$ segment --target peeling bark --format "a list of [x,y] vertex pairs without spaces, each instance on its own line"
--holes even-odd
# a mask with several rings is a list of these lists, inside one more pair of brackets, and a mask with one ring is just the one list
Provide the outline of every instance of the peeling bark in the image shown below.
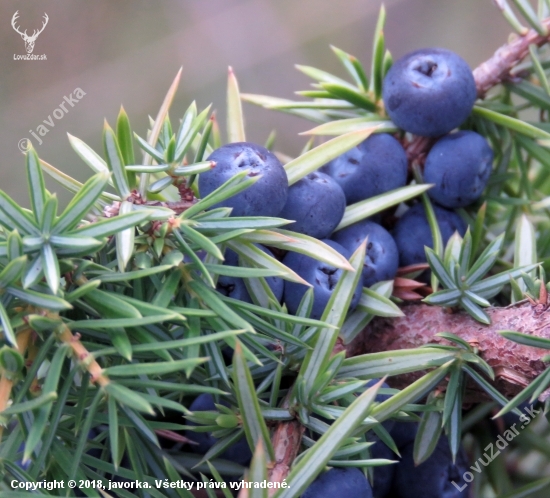
[[[512,330],[527,334],[550,339],[550,310],[539,314],[528,302],[503,308],[491,308],[485,309],[491,319],[492,325],[486,326],[476,321],[463,311],[452,313],[443,308],[421,304],[412,304],[403,306],[404,317],[391,319],[375,318],[360,335],[345,348],[348,356],[387,351],[414,348],[427,344],[451,344],[446,340],[434,335],[440,332],[450,332],[462,338],[478,349],[479,354],[495,371],[494,387],[509,398],[515,395],[546,369],[547,365],[540,359],[550,353],[548,350],[521,345],[511,341],[498,334],[498,330]],[[422,372],[413,373],[389,378],[388,383],[397,388],[405,387],[421,376]],[[466,400],[471,402],[476,401],[487,400],[487,396],[472,384]]]
[[[281,482],[287,477],[290,470],[290,466],[296,457],[301,444],[301,441],[304,430],[304,426],[297,420],[279,423],[272,438],[272,442],[275,454],[275,461],[273,467],[269,470],[268,480],[271,482]],[[275,489],[269,489],[269,496],[272,496],[279,490]]]

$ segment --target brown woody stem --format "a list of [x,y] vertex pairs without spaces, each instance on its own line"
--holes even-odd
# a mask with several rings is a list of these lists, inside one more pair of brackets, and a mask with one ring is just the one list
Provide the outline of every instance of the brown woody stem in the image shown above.
[[[530,45],[542,46],[549,40],[549,36],[542,36],[533,30],[529,30],[524,36],[516,36],[513,40],[499,48],[490,59],[479,65],[473,72],[478,93],[478,97],[483,98],[489,89],[511,78],[511,70],[528,55]],[[550,29],[550,18],[540,21],[546,29]]]
[[71,349],[74,356],[81,366],[81,367],[89,372],[91,381],[98,384],[99,386],[104,387],[110,382],[108,377],[103,374],[103,370],[101,367],[81,342],[78,334],[73,334],[67,325],[63,324],[58,334],[59,341],[66,343]]
[[[268,478],[269,482],[282,482],[287,476],[290,470],[290,465],[296,457],[301,444],[304,427],[297,419],[278,424],[272,437],[272,443],[275,455],[273,466],[269,469]],[[288,394],[283,403],[284,408],[289,408],[289,397]],[[272,488],[268,491],[270,497],[276,493],[277,489]]]
[[[420,304],[412,304],[403,306],[404,317],[392,319],[375,318],[357,338],[345,348],[348,356],[354,356],[371,353],[420,347],[426,344],[449,344],[449,342],[434,335],[440,332],[450,332],[465,340],[477,349],[479,356],[491,366],[495,373],[494,386],[503,394],[508,397],[514,396],[548,367],[542,360],[549,350],[520,345],[505,338],[497,332],[503,330],[512,330],[531,335],[550,339],[550,312],[546,311],[538,313],[528,302],[503,308],[491,308],[485,309],[491,319],[491,325],[487,326],[476,321],[463,311],[450,313],[444,308]],[[389,383],[394,387],[404,387],[421,376],[422,371],[389,378]],[[466,402],[474,402],[488,399],[481,390],[472,383],[467,392]]]

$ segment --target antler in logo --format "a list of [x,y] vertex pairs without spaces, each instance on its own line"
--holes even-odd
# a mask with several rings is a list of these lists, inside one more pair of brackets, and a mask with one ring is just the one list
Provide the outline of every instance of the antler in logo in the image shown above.
[[25,47],[28,54],[31,54],[33,51],[35,42],[40,33],[42,32],[47,24],[49,19],[46,13],[44,15],[44,21],[41,30],[35,30],[31,36],[27,35],[27,31],[21,32],[16,24],[16,21],[19,16],[17,10],[12,19],[11,24],[14,30],[19,33],[25,42]]

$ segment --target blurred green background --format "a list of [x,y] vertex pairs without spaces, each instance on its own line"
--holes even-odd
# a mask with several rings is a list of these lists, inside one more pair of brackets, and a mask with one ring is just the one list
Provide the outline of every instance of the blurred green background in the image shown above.
[[[79,179],[87,178],[90,172],[72,151],[66,137],[67,131],[84,140],[102,154],[101,136],[104,118],[113,126],[121,103],[128,112],[134,130],[144,137],[148,115],[155,115],[166,91],[179,68],[183,66],[182,83],[171,112],[172,119],[179,118],[194,98],[201,109],[213,102],[223,130],[227,65],[234,67],[242,91],[291,98],[294,91],[307,88],[309,80],[292,66],[297,63],[315,66],[342,74],[339,64],[329,47],[330,43],[355,55],[364,63],[369,64],[373,33],[381,1],[375,0],[171,0],[155,1],[139,0],[95,1],[44,0],[40,2],[6,0],[1,3],[0,142],[0,187],[23,205],[28,206],[23,159],[17,143],[24,138],[31,139],[41,158]],[[487,58],[507,39],[510,29],[490,0],[387,0],[386,42],[395,59],[414,48],[440,46],[459,52],[473,68]],[[245,105],[247,140],[263,143],[271,130],[277,129],[277,148],[288,154],[297,154],[306,140],[296,134],[311,125],[293,117]],[[24,42],[11,26],[12,15],[18,10],[20,30],[30,32],[41,27],[44,11],[49,15],[49,23],[36,40],[34,54],[46,54],[47,61],[14,61],[14,54],[25,54]],[[31,134],[78,87],[87,94],[59,120],[52,117],[53,123],[40,146]],[[48,187],[58,192],[63,203],[70,197],[51,181]]]

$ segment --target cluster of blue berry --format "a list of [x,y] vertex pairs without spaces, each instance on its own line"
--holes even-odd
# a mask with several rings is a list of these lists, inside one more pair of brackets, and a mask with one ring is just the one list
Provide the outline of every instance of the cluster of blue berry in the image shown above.
[[[445,243],[455,230],[463,235],[466,227],[461,218],[450,209],[468,206],[478,199],[486,186],[492,170],[493,152],[486,139],[474,131],[460,131],[448,134],[454,129],[463,124],[470,114],[477,95],[476,87],[472,72],[464,60],[451,51],[442,49],[426,49],[412,52],[396,62],[389,71],[384,81],[383,96],[387,113],[396,125],[408,132],[425,137],[439,137],[427,155],[424,170],[424,181],[435,185],[427,193],[436,204],[435,213]],[[432,238],[423,208],[418,204],[408,211],[398,222],[394,231],[394,236],[399,249],[400,261],[403,266],[425,261],[424,245],[430,245]]]
[[[223,206],[233,208],[232,216],[277,216],[294,221],[288,229],[320,239],[347,257],[368,237],[368,242],[361,280],[350,306],[352,310],[359,301],[361,287],[394,278],[398,268],[426,261],[424,246],[433,246],[431,231],[422,204],[413,205],[397,220],[391,234],[383,225],[381,217],[364,220],[335,232],[347,206],[406,185],[409,180],[407,155],[400,141],[391,134],[373,134],[359,145],[289,187],[284,168],[275,155],[263,147],[250,143],[233,143],[220,147],[208,159],[216,162],[216,168],[200,176],[199,187],[202,196],[208,195],[238,172],[247,169],[250,176],[263,175],[253,186],[224,202]],[[408,54],[393,65],[384,79],[383,96],[387,112],[396,125],[406,132],[427,137],[439,137],[425,159],[424,180],[435,185],[428,192],[435,204],[434,209],[444,244],[456,230],[463,236],[467,225],[453,209],[466,206],[477,200],[485,188],[492,169],[493,153],[486,139],[473,131],[459,131],[448,134],[465,121],[471,112],[476,96],[476,88],[472,73],[466,62],[453,52],[442,49],[425,49]],[[340,270],[298,253],[290,252],[282,262],[314,287],[313,318],[320,318],[341,274]],[[290,312],[295,313],[307,288],[303,285],[270,278],[269,283],[277,299],[283,300]],[[217,289],[230,297],[250,301],[250,297],[242,280],[232,277],[222,277]],[[237,264],[237,256],[229,251],[225,264]]]
[[[249,143],[232,143],[221,147],[212,153],[208,159],[216,162],[216,167],[199,177],[199,189],[202,196],[208,195],[245,167],[251,176],[263,175],[253,186],[225,201],[221,206],[233,208],[232,216],[276,216],[295,221],[287,227],[291,230],[322,240],[348,258],[351,254],[351,250],[328,238],[342,219],[346,205],[346,197],[342,188],[331,176],[321,172],[314,172],[289,187],[285,170],[275,155],[263,147]],[[298,253],[291,252],[283,259],[283,263],[314,286],[314,301],[311,317],[320,318],[342,271]],[[277,300],[283,300],[291,314],[295,312],[307,287],[272,277],[266,279]],[[249,302],[250,297],[242,279],[235,277],[221,277],[218,282],[217,289],[227,296]],[[239,257],[228,249],[225,256],[225,264],[236,265]],[[362,281],[357,289],[351,307],[358,304]],[[272,255],[268,248],[261,247],[263,251]],[[394,274],[397,268],[396,260]],[[406,157],[404,166],[406,170]]]
[[[368,237],[368,242],[361,280],[351,302],[350,310],[358,304],[362,287],[395,277],[398,267],[426,261],[424,247],[433,245],[430,227],[422,203],[414,204],[398,219],[390,234],[381,217],[364,220],[335,232],[347,206],[404,186],[410,179],[407,155],[401,141],[389,134],[373,134],[359,145],[289,187],[284,168],[275,155],[263,147],[250,143],[232,143],[215,150],[208,159],[217,162],[214,169],[199,176],[199,187],[201,196],[208,195],[244,168],[250,176],[262,176],[253,186],[225,201],[221,206],[233,208],[232,216],[277,216],[294,221],[286,228],[319,239],[347,257]],[[395,124],[405,132],[437,139],[426,157],[424,172],[424,180],[435,185],[429,192],[444,244],[456,230],[463,235],[467,225],[453,209],[467,206],[480,198],[492,170],[493,152],[484,137],[472,131],[452,131],[463,124],[471,112],[476,96],[476,87],[470,68],[458,55],[444,49],[425,49],[408,54],[393,65],[384,79],[383,95],[386,111]],[[461,495],[451,482],[461,483],[462,471],[466,464],[463,455],[453,463],[447,440],[441,437],[433,454],[425,463],[415,469],[412,456],[416,425],[389,422],[384,426],[394,439],[401,454],[398,465],[375,468],[373,487],[360,470],[352,468],[334,468],[323,474],[309,487],[302,497],[335,496],[336,492],[348,491],[354,497],[384,497],[390,492],[399,497],[419,496],[452,497]],[[311,318],[320,318],[343,271],[298,253],[288,252],[282,262],[314,287],[314,300]],[[276,298],[284,302],[290,312],[295,313],[306,290],[304,285],[269,277],[268,283]],[[251,298],[243,281],[234,277],[220,277],[217,289],[228,296],[250,302]],[[226,451],[226,458],[248,465],[251,455],[244,439]],[[197,452],[204,453],[216,442],[209,433],[189,434],[189,438],[198,441]],[[371,451],[373,457],[395,459],[393,452],[382,441],[376,441]],[[190,406],[191,410],[210,410],[215,408],[211,395],[202,395]],[[227,250],[225,264],[238,265],[238,255]],[[386,398],[380,394],[378,403]],[[260,247],[270,255],[269,249]]]

